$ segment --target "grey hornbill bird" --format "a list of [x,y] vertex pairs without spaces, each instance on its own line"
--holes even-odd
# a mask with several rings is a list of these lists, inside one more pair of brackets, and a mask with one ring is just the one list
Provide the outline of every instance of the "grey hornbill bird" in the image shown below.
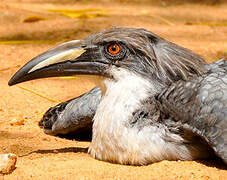
[[94,34],[83,40],[71,41],[60,45],[34,58],[20,69],[9,81],[9,86],[33,79],[57,76],[64,76],[78,74],[92,74],[104,76],[104,91],[97,87],[80,97],[67,101],[49,109],[40,122],[47,134],[64,134],[88,127],[91,129],[92,122],[92,140],[88,151],[92,157],[102,160],[124,164],[142,165],[163,160],[189,160],[207,158],[215,154],[227,164],[227,64],[224,59],[211,64],[206,64],[202,58],[189,50],[170,42],[147,30],[130,28],[112,28]]

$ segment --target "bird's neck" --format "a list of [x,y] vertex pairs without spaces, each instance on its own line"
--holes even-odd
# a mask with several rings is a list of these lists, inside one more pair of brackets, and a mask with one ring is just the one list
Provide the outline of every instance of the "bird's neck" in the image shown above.
[[[114,69],[112,73],[115,79],[109,79],[105,80],[106,91],[99,105],[94,118],[93,131],[93,135],[91,145],[89,150],[92,156],[101,159],[110,158],[104,156],[109,156],[112,151],[113,155],[116,149],[124,149],[126,139],[122,141],[125,132],[128,131],[127,127],[134,111],[140,108],[141,102],[150,96],[155,95],[161,88],[151,81],[146,79],[141,76],[134,74],[126,70],[120,69]],[[106,149],[103,151],[101,150]]]

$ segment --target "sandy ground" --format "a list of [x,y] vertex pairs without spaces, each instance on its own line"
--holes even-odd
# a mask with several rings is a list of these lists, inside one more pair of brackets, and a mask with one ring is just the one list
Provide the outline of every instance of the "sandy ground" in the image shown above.
[[[66,79],[56,78],[44,79],[28,82],[12,87],[8,87],[7,83],[10,78],[22,65],[33,57],[59,43],[67,40],[83,38],[96,31],[114,26],[142,27],[150,30],[172,41],[190,49],[200,54],[209,62],[215,61],[227,55],[227,4],[211,6],[203,5],[183,4],[166,6],[135,4],[117,4],[101,3],[91,4],[87,3],[59,4],[52,4],[45,1],[0,1],[0,93],[1,97],[0,106],[0,153],[14,153],[19,156],[16,168],[10,175],[0,175],[0,179],[96,179],[216,179],[227,179],[227,172],[223,163],[217,160],[195,161],[164,161],[146,166],[128,166],[113,164],[92,159],[86,152],[90,142],[64,139],[46,135],[37,125],[42,115],[50,106],[54,106],[59,101],[64,101],[70,98],[75,97],[91,89],[95,84],[93,77],[78,77],[74,79]],[[73,19],[49,11],[46,9],[70,9],[99,8],[107,10],[104,16],[88,19]],[[37,16],[45,18],[45,20],[29,23],[22,22],[29,16]],[[21,88],[36,90],[54,100],[52,101],[27,91]],[[25,122],[19,125],[11,125],[11,122],[16,120]],[[23,40],[25,44],[17,44],[17,40]]]

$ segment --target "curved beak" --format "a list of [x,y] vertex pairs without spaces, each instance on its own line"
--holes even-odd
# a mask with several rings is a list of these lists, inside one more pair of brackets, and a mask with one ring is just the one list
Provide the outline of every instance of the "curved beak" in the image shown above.
[[49,50],[34,58],[26,64],[18,71],[13,76],[8,83],[9,86],[14,85],[23,82],[35,79],[42,78],[62,76],[69,76],[77,74],[92,74],[105,75],[105,70],[107,67],[107,63],[102,61],[100,56],[98,53],[99,51],[94,50],[98,47],[90,45],[86,45],[83,40],[73,40],[75,41],[70,41],[62,44]]

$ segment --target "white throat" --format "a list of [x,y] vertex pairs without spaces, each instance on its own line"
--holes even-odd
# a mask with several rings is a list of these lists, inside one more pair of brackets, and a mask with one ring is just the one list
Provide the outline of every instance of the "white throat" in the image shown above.
[[[93,135],[91,144],[89,148],[89,151],[92,156],[99,159],[113,161],[119,161],[119,157],[116,153],[117,150],[119,152],[127,150],[130,147],[127,147],[127,142],[129,137],[123,135],[128,134],[128,130],[127,125],[132,116],[132,114],[135,110],[139,109],[143,100],[147,98],[153,94],[155,94],[159,91],[160,87],[159,87],[148,80],[127,70],[119,68],[113,68],[111,72],[115,80],[108,79],[104,82],[106,87],[106,91],[102,99],[94,117],[93,131]],[[122,156],[124,153],[122,152]]]

